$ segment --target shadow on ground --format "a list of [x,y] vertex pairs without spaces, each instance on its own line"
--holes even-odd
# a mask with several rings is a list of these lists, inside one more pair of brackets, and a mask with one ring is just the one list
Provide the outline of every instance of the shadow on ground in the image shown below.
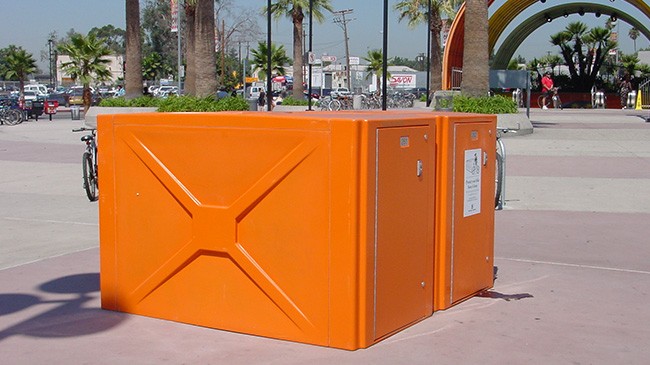
[[[20,321],[0,331],[0,341],[15,335],[38,337],[68,337],[89,335],[108,330],[118,325],[127,318],[125,314],[107,311],[94,307],[88,307],[88,302],[96,299],[93,293],[99,293],[99,273],[87,273],[67,276],[55,279],[42,284],[37,288],[45,294],[41,296],[17,293],[0,294],[0,316],[14,315],[19,316],[19,312],[38,306],[42,306],[44,310],[36,315]],[[62,299],[51,299],[60,296]]]

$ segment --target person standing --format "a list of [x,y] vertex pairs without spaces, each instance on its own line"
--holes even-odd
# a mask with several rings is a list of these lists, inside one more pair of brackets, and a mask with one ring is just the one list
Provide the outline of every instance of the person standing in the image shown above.
[[619,92],[622,109],[626,109],[627,105],[627,101],[629,92],[632,90],[632,85],[630,79],[630,75],[626,74],[623,78],[620,84],[620,88]]
[[548,109],[546,105],[546,100],[549,95],[551,95],[554,85],[554,83],[551,77],[551,72],[547,71],[542,78],[541,82],[542,86],[543,99],[542,100],[542,109]]
[[257,110],[260,111],[265,111],[266,99],[266,95],[264,91],[265,90],[261,90],[257,101]]

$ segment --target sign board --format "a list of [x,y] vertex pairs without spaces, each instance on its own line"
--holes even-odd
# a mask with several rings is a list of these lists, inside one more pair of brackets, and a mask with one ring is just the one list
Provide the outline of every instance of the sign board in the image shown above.
[[389,81],[389,86],[396,88],[416,88],[416,74],[392,74]]
[[464,156],[465,163],[464,176],[464,204],[463,216],[466,217],[480,213],[481,209],[481,165],[483,154],[481,149],[474,149],[472,150],[466,150]]
[[315,64],[316,59],[315,56],[314,52],[308,52],[308,64],[312,65]]
[[178,1],[180,0],[170,0],[171,18],[171,32],[178,32]]
[[336,56],[324,55],[321,58],[323,63],[324,62],[336,62],[337,58]]
[[349,61],[350,65],[359,65],[360,63],[360,58],[358,57],[349,57]]
[[611,55],[616,55],[617,53],[617,49],[614,48],[614,49],[609,50],[608,54]]

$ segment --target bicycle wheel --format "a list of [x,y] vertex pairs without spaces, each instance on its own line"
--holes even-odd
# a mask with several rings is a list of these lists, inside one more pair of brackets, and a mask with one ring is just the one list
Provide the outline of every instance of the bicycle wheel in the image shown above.
[[83,175],[83,185],[86,192],[87,196],[90,201],[96,201],[98,197],[98,189],[96,176],[96,172],[94,162],[91,153],[85,152],[82,159]]
[[494,196],[494,208],[499,209],[503,209],[503,203],[501,200],[501,193],[503,190],[503,180],[506,176],[503,176],[503,157],[498,151],[496,154],[495,177]]
[[22,113],[19,111],[15,109],[11,109],[4,112],[4,117],[3,121],[8,125],[16,125],[22,123],[23,119],[22,118]]

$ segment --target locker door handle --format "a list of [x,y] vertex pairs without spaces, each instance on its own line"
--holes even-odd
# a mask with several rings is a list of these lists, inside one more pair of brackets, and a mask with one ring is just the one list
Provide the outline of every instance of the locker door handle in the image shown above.
[[422,160],[417,160],[417,177],[421,177],[423,173],[423,164]]

